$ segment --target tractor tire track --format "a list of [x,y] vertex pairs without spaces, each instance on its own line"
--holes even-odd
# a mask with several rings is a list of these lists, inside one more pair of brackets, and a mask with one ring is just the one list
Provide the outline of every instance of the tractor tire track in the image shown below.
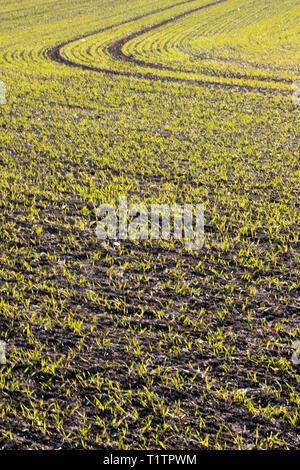
[[[144,73],[136,71],[124,71],[84,64],[72,60],[62,55],[62,49],[67,46],[80,40],[90,37],[139,20],[173,8],[177,6],[193,3],[196,0],[186,0],[168,7],[157,9],[143,15],[108,26],[100,29],[77,37],[65,42],[59,44],[48,50],[47,55],[49,59],[58,63],[77,68],[110,75],[137,78],[155,81],[181,83],[202,86],[207,86],[248,91],[267,92],[271,93],[284,94],[288,93],[287,91],[254,85],[253,86],[228,83],[222,83],[215,81],[201,80],[158,75],[152,72]],[[181,70],[159,64],[144,61],[123,53],[122,49],[127,42],[154,30],[176,21],[201,10],[209,8],[228,1],[229,0],[217,0],[208,4],[197,7],[172,17],[128,35],[116,41],[106,49],[107,53],[117,60],[156,70],[163,70],[184,73],[190,73],[194,71]],[[243,78],[280,83],[291,84],[291,81],[278,78],[249,76],[242,74],[230,74],[230,76],[223,74],[219,74],[218,77],[227,78],[235,78],[239,79]],[[210,72],[209,76],[213,76]]]

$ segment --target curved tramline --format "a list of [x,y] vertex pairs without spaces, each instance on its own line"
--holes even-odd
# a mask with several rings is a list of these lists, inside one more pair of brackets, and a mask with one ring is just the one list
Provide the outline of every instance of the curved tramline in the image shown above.
[[[234,0],[222,0],[206,3],[191,0],[148,13],[126,21],[81,36],[60,44],[49,50],[48,55],[50,59],[74,67],[101,72],[157,80],[203,84],[226,87],[241,87],[248,90],[255,90],[287,93],[298,71],[294,61],[289,68],[283,64],[267,64],[259,54],[256,62],[252,60],[256,49],[263,46],[253,39],[253,24],[258,21],[265,22],[267,14],[271,32],[273,23],[277,21],[276,15],[272,17],[271,2],[260,9],[255,9],[257,2],[249,6],[246,2],[241,9],[246,11],[240,15],[241,8],[235,8],[241,3]],[[232,33],[235,50],[227,51],[223,41]],[[187,3],[194,7],[178,13],[178,9],[186,8]],[[169,13],[169,17],[157,21],[160,15]],[[125,27],[134,30],[124,35]],[[243,38],[240,33],[243,28],[246,32]],[[246,46],[240,45],[241,40]]]

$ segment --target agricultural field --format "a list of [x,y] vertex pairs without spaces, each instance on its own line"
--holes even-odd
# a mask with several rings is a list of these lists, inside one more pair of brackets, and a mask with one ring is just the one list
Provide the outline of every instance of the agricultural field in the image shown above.
[[[0,0],[0,79],[6,91],[0,107],[0,449],[238,450],[294,450],[300,448],[299,199],[299,104],[293,98],[300,75],[300,12],[297,0]],[[99,239],[97,233],[99,204],[117,205],[121,195],[127,197],[129,204],[204,204],[204,245],[198,250],[187,249],[183,242],[173,237],[155,239]]]

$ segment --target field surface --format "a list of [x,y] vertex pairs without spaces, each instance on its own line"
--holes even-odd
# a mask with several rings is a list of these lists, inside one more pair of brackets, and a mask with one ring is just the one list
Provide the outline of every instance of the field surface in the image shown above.
[[[0,335],[0,449],[299,449],[300,417],[299,356],[299,278],[299,106],[292,101],[293,83],[300,78],[299,0],[22,0],[0,0],[0,79],[6,87],[6,104],[0,104]],[[95,233],[98,221],[96,210],[100,203],[118,204],[119,197],[126,195],[130,204],[204,204],[205,238],[202,249],[189,251],[181,240],[100,240]]]

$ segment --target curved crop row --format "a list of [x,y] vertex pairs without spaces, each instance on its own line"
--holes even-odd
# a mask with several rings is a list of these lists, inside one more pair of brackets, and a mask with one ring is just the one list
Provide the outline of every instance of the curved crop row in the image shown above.
[[[186,2],[174,11],[175,7],[141,17],[103,29],[97,33],[92,33],[60,45],[50,51],[50,58],[66,63],[97,71],[125,74],[155,79],[159,78],[168,80],[204,83],[264,90],[287,90],[297,75],[297,69],[295,57],[295,25],[293,21],[286,22],[286,11],[283,15],[281,10],[274,10],[274,2],[255,2],[236,7],[242,3],[235,0],[220,0],[215,2],[205,3],[196,1]],[[282,54],[282,59],[278,62],[278,54],[272,53],[276,48],[280,37],[275,26],[281,17],[285,23],[285,33],[291,49],[289,54]],[[295,13],[293,4],[287,1],[285,6]],[[149,19],[153,15],[155,22],[149,25]],[[190,9],[186,10],[186,3],[190,3]],[[267,54],[269,63],[264,62]],[[165,18],[166,10],[170,16]]]
[[[12,65],[23,70],[31,67],[32,62],[37,63],[40,69],[48,69],[50,65],[49,60],[100,72],[151,79],[215,85],[261,91],[290,92],[290,86],[299,74],[299,53],[297,49],[297,30],[298,24],[296,6],[292,0],[279,1],[267,0],[263,2],[256,0],[249,2],[237,0],[185,0],[174,3],[169,0],[165,2],[153,1],[136,16],[134,8],[126,14],[108,15],[99,23],[96,18],[88,25],[90,32],[86,32],[87,26],[78,25],[78,35],[76,39],[67,26],[60,37],[66,35],[66,39],[53,47],[52,31],[42,34],[38,28],[36,36],[40,36],[40,40],[27,39],[25,31],[9,49],[3,47],[0,51],[0,65]],[[19,18],[20,13],[17,9],[11,13]],[[278,48],[283,52],[278,54]]]

